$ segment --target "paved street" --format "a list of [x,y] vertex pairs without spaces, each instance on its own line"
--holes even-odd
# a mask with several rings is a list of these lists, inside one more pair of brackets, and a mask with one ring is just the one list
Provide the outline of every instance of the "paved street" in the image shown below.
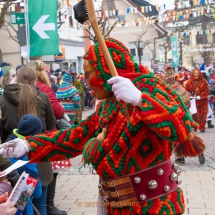
[[[187,158],[185,164],[179,166],[182,170],[182,174],[180,177],[183,182],[181,186],[185,195],[186,211],[185,215],[191,214],[196,215],[215,215],[215,206],[214,202],[215,190],[215,137],[215,128],[211,129],[206,129],[206,133],[197,133],[205,142],[207,147],[205,153],[206,161],[204,165],[199,164],[198,158]],[[72,159],[73,167],[67,171],[61,171],[57,184],[57,188],[55,202],[60,209],[64,209],[68,211],[68,215],[95,215],[96,213],[97,190],[98,182],[98,176],[92,174],[92,169],[88,166],[80,169],[81,163],[81,155],[76,158]],[[83,118],[84,118],[93,111],[85,111],[83,114]]]

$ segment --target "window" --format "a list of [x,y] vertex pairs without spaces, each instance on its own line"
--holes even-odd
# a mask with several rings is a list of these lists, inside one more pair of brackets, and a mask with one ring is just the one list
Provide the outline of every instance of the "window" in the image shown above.
[[203,44],[203,35],[196,35],[196,44]]
[[125,20],[125,15],[118,15],[118,21],[120,22],[124,22]]
[[190,45],[190,36],[184,36],[183,39],[183,44],[186,45]]
[[136,51],[133,47],[133,49],[130,49],[130,52],[132,56],[136,56]]

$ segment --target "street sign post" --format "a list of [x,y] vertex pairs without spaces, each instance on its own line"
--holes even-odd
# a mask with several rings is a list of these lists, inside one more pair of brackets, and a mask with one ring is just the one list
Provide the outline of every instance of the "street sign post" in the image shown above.
[[26,26],[24,25],[18,29],[17,34],[17,38],[22,45],[27,45],[26,36]]
[[171,37],[170,37],[172,52],[172,67],[175,68],[179,66],[179,62],[178,47],[178,37],[173,36]]
[[25,17],[24,13],[19,12],[21,13],[12,13],[14,12],[10,13],[10,23],[14,25],[17,24],[25,24]]
[[28,0],[28,22],[29,36],[30,38],[29,42],[30,48],[30,57],[46,55],[57,55],[59,52],[58,31],[57,24],[57,0],[42,0],[38,1],[32,0]]

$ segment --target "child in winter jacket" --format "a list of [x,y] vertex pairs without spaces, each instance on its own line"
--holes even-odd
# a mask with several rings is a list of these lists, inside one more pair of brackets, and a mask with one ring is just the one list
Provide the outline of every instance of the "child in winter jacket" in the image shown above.
[[[23,116],[20,121],[18,125],[18,129],[14,129],[11,139],[14,139],[18,137],[25,140],[25,136],[33,135],[41,133],[43,128],[42,121],[37,117],[33,115],[29,114],[28,114],[24,116]],[[32,201],[32,198],[38,198],[41,196],[42,192],[42,187],[41,182],[39,178],[38,171],[36,167],[36,164],[31,164],[27,163],[27,164],[17,169],[20,175],[25,171],[31,177],[38,179],[38,183],[32,195],[23,212],[18,210],[16,214],[17,215],[21,215],[19,214],[26,215],[30,215],[34,214],[30,201]],[[14,163],[18,160],[22,160],[26,161],[27,159],[26,155],[25,155],[21,157],[16,159],[17,158],[10,158],[12,163]]]

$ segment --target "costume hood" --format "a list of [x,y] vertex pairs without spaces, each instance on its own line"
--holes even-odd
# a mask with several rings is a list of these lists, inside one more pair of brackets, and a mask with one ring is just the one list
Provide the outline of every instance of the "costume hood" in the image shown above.
[[[105,41],[106,44],[117,71],[119,75],[128,78],[132,80],[137,77],[143,74],[150,74],[149,70],[141,65],[139,66],[134,60],[128,49],[122,43],[115,39],[111,38],[106,38]],[[107,80],[111,78],[111,75],[107,65],[103,54],[101,48],[98,43],[91,45],[89,49],[84,56],[84,59],[88,60],[97,73],[100,81],[100,83],[104,88],[106,90],[110,90],[112,86],[107,83]]]

